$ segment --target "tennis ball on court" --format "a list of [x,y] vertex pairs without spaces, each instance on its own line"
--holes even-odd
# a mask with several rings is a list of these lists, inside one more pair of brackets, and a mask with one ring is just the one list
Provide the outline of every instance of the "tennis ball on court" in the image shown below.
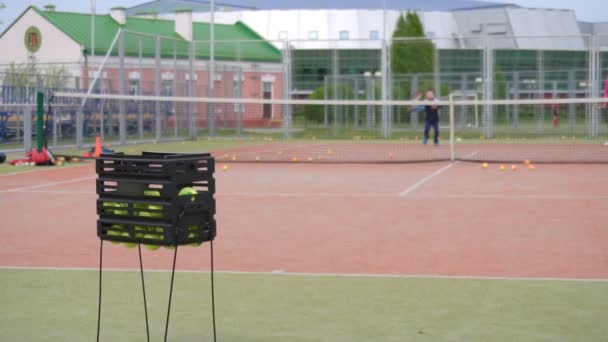
[[258,156],[256,156],[255,159],[256,161],[260,161],[262,159]]
[[506,169],[505,165],[500,165],[499,169],[501,170],[499,171],[504,171]]
[[310,155],[307,159],[309,161],[313,161],[313,159]]
[[517,166],[515,165],[511,165],[511,170],[513,171],[517,171]]
[[191,199],[192,203],[196,198],[192,195],[196,195],[198,194],[197,190],[191,187],[184,187],[179,191],[178,196],[192,196]]
[[231,160],[234,161],[238,160],[237,159],[236,156],[232,156]]
[[80,162],[80,158],[76,157],[72,158],[71,161],[75,163]]
[[531,164],[530,160],[524,160],[523,163],[525,165],[530,165]]
[[457,142],[461,142],[462,140],[462,138],[457,138],[456,140]]
[[298,162],[298,158],[297,157],[293,157],[292,160],[292,162]]
[[534,170],[537,168],[533,165],[531,163],[528,167],[529,170]]
[[483,169],[488,169],[489,166],[488,163],[483,163],[482,166]]
[[228,170],[228,166],[227,165],[223,165],[222,169],[223,171],[227,171]]
[[63,161],[59,160],[55,162],[55,165],[58,166],[62,166],[63,165]]
[[331,155],[333,153],[331,149],[328,149],[327,152],[328,155]]

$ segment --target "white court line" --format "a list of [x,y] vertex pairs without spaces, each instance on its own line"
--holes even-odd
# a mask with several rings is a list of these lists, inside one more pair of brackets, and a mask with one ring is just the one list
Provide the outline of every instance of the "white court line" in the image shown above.
[[[461,199],[465,200],[469,199],[473,200],[478,199],[503,200],[608,200],[608,195],[510,195],[495,195],[491,194],[485,195],[473,195],[444,194],[440,195],[426,194],[410,194],[406,199],[413,200],[423,200],[430,199],[434,200],[451,199]],[[215,193],[216,198],[270,198],[274,197],[285,198],[312,198],[316,197],[337,198],[346,198],[350,197],[359,198],[395,198],[394,193]],[[14,191],[0,190],[0,193],[6,192],[10,192],[26,194],[53,194],[70,196],[75,195],[97,196],[96,192],[92,191],[49,190]]]
[[398,194],[399,197],[405,197],[430,180],[435,177],[446,171],[455,165],[457,163],[451,163],[437,170],[429,175],[425,177],[405,190]]
[[[571,278],[549,277],[519,277],[497,276],[445,275],[403,274],[381,274],[359,273],[325,273],[303,272],[294,272],[278,271],[273,271],[261,272],[249,271],[215,271],[216,274],[237,275],[270,275],[274,276],[315,277],[363,278],[375,278],[414,279],[435,279],[458,280],[491,280],[514,281],[548,281],[608,283],[608,279],[602,278]],[[98,272],[99,268],[87,267],[53,267],[7,266],[0,266],[0,270],[49,271],[85,271]],[[140,272],[139,268],[127,269],[129,268],[104,268],[103,271],[114,272]],[[176,270],[176,273],[195,274],[209,274],[209,270]],[[172,271],[169,269],[151,269],[144,272],[161,273],[167,273]]]
[[431,195],[421,194],[419,195],[413,195],[408,197],[412,199],[431,199],[435,200],[448,199],[482,199],[505,200],[608,200],[608,195],[474,195],[452,195],[448,194],[436,195]]
[[12,177],[21,175],[26,174],[38,172],[48,172],[64,170],[66,168],[76,168],[89,166],[92,164],[83,163],[85,164],[79,165],[70,165],[66,167],[59,169],[44,168],[27,170],[23,171],[18,171],[9,173],[2,175],[0,175],[0,179],[4,177]]
[[0,191],[3,192],[24,192],[30,190],[38,189],[42,188],[55,186],[68,184],[75,183],[87,180],[95,179],[97,177],[95,176],[86,176],[88,177],[84,177],[63,181],[53,182],[47,183],[31,186],[16,188],[5,190]]

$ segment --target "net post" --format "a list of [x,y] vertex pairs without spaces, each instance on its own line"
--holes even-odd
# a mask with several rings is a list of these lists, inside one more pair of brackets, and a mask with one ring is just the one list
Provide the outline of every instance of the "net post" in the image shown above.
[[449,112],[450,130],[450,160],[453,164],[456,160],[455,153],[455,112],[454,114],[455,108],[453,100],[453,99],[450,98]]

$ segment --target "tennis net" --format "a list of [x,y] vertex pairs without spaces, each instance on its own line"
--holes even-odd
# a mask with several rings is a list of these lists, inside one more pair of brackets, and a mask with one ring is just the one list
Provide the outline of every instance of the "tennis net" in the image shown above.
[[321,100],[168,97],[158,96],[70,93],[55,93],[51,105],[56,118],[74,117],[77,145],[87,144],[96,134],[115,145],[136,142],[159,142],[175,140],[192,140],[194,148],[213,152],[220,161],[267,162],[420,162],[450,160],[497,162],[517,162],[528,160],[538,163],[608,163],[608,100],[600,98],[481,100],[477,97],[453,94],[431,104],[439,107],[439,142],[434,144],[433,129],[429,133],[429,139],[425,141],[424,133],[426,124],[424,107],[430,104],[425,101]]

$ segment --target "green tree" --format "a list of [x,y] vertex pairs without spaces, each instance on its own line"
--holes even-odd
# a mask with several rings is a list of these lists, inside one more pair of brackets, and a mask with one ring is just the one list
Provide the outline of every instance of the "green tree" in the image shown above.
[[434,45],[430,40],[425,37],[424,28],[418,15],[414,12],[408,12],[405,17],[401,15],[397,22],[396,28],[392,36],[393,40],[391,48],[391,68],[393,75],[401,74],[422,73],[429,73],[433,72],[435,49]]
[[[355,98],[355,93],[353,87],[349,84],[344,84],[340,83],[334,87],[334,85],[329,85],[326,91],[324,86],[319,87],[314,90],[310,97],[311,100],[321,100],[326,99],[324,95],[327,95],[327,99],[351,100]],[[324,123],[325,106],[319,105],[304,105],[297,110],[295,115],[305,121],[310,121],[318,123]],[[353,110],[353,106],[345,106],[346,112],[350,112]],[[338,97],[334,97],[334,91],[336,90]]]

